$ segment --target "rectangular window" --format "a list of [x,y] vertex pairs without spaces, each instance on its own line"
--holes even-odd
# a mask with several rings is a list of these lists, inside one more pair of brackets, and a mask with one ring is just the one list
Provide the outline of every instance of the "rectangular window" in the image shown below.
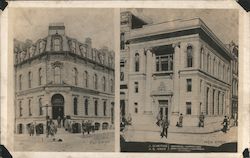
[[139,91],[139,83],[138,82],[134,82],[135,89],[135,93],[138,93]]
[[121,61],[120,66],[120,81],[124,81],[124,66],[125,66],[123,61],[122,63]]
[[136,102],[134,103],[135,109],[135,113],[138,113],[138,103]]
[[157,55],[156,58],[156,70],[157,72],[162,71],[172,71],[173,69],[173,55],[171,54],[167,54],[169,55]]
[[29,116],[32,116],[31,109],[31,100],[29,100],[28,105]]
[[187,92],[191,92],[192,90],[192,79],[188,79],[186,80],[187,82]]
[[106,102],[103,102],[103,115],[106,116]]
[[21,118],[22,114],[22,101],[19,101],[19,115]]
[[191,110],[192,112],[191,106],[192,106],[191,102],[186,102],[186,113],[187,115],[191,115]]
[[54,51],[60,51],[60,40],[58,39],[54,39]]
[[121,33],[120,36],[120,49],[123,50],[125,49],[125,33]]

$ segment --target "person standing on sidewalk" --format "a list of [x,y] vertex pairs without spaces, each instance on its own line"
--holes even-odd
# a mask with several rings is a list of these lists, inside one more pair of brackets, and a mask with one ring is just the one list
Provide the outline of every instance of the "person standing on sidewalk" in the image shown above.
[[167,117],[163,117],[165,118],[161,121],[162,130],[161,135],[161,139],[164,135],[167,139],[168,131],[169,123],[167,119]]
[[177,127],[182,127],[183,125],[183,117],[182,112],[179,117],[179,125],[178,123],[179,126]]
[[222,132],[226,133],[227,131],[228,125],[228,121],[227,116],[224,116],[224,121],[223,119],[222,126],[223,124]]
[[203,111],[199,117],[199,125],[197,126],[201,127],[204,127],[204,121],[205,117],[203,113]]

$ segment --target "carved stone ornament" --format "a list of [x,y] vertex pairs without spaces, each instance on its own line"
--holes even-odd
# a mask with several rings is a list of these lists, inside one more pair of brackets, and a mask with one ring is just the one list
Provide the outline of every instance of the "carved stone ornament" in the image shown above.
[[62,68],[63,67],[63,63],[59,61],[54,61],[56,62],[51,63],[52,68],[58,67]]
[[164,83],[162,82],[161,82],[158,88],[159,91],[161,92],[165,92],[166,91],[166,87]]

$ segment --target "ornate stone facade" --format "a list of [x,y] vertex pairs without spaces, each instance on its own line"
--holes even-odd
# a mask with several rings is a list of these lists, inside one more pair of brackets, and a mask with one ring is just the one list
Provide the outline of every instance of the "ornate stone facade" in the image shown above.
[[[144,130],[152,130],[156,129],[156,118],[159,113],[168,118],[170,122],[170,130],[174,130],[180,114],[184,116],[183,123],[183,127],[180,131],[195,132],[191,127],[198,127],[199,121],[199,115],[205,114],[205,128],[202,129],[203,132],[210,132],[221,128],[221,123],[225,115],[231,117],[233,116],[232,101],[232,66],[233,56],[232,51],[215,36],[202,20],[198,18],[186,20],[179,20],[156,24],[148,23],[138,16],[137,18],[130,12],[121,12],[121,77],[121,98],[120,105],[122,118],[131,115],[133,129]],[[234,111],[238,111],[236,107]]]
[[55,120],[59,115],[62,119],[63,115],[70,116],[72,121],[77,125],[80,131],[80,124],[84,118],[92,121],[96,129],[106,129],[111,127],[114,123],[114,52],[105,47],[100,49],[92,48],[92,42],[90,38],[86,38],[84,44],[78,41],[65,35],[65,28],[63,24],[49,25],[49,32],[47,37],[40,39],[34,43],[29,40],[22,42],[15,40],[14,43],[15,65],[15,101],[16,121],[15,125],[16,133],[26,133],[28,124],[34,121],[38,124],[45,125],[46,115]]

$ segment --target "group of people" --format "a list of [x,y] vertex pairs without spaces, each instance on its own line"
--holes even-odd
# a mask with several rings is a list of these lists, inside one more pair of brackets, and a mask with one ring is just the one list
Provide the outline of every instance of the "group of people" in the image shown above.
[[46,137],[50,137],[48,136],[54,137],[57,132],[57,127],[52,119],[48,119],[46,122],[46,128],[47,132],[46,133]]
[[83,136],[85,133],[90,134],[91,131],[94,132],[93,126],[92,125],[93,121],[89,120],[82,120],[82,132]]

